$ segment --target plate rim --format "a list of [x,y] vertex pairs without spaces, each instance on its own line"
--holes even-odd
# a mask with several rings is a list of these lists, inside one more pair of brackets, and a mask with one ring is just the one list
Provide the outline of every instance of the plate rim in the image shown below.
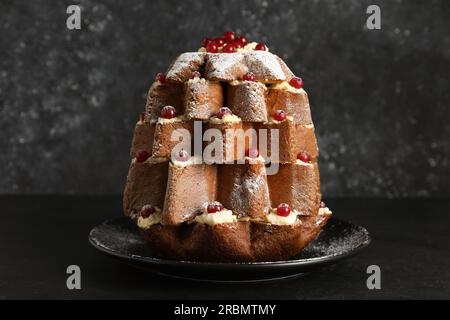
[[88,237],[89,243],[97,250],[106,255],[129,261],[131,260],[136,262],[162,266],[184,267],[215,268],[219,269],[224,268],[228,269],[235,268],[274,267],[289,267],[314,266],[327,264],[331,264],[339,260],[353,256],[369,246],[372,241],[370,234],[366,228],[355,223],[332,217],[330,220],[341,222],[355,226],[363,232],[365,238],[358,246],[351,250],[343,253],[338,253],[317,257],[299,259],[272,261],[244,262],[207,262],[183,260],[174,260],[137,255],[133,254],[127,255],[115,250],[103,246],[93,239],[93,234],[97,228],[102,225],[109,224],[118,220],[123,220],[127,217],[118,217],[106,220],[95,226],[90,230]]

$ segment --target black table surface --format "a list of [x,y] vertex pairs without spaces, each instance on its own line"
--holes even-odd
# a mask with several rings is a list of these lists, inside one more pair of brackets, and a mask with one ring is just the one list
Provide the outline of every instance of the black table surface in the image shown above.
[[[156,275],[147,271],[134,268],[99,253],[88,242],[88,234],[91,228],[104,220],[121,215],[121,198],[117,196],[0,196],[0,299],[46,299],[51,298],[64,299],[235,299],[355,299],[420,298],[450,298],[450,209],[450,200],[410,200],[336,199],[327,201],[336,217],[354,222],[366,227],[372,235],[372,244],[358,255],[335,265],[323,268],[293,279],[254,283],[212,283],[183,280]],[[70,265],[79,265],[81,269],[81,290],[68,290],[66,286],[66,268]],[[368,290],[366,283],[368,275],[366,271],[369,265],[378,265],[381,269],[381,290]]]

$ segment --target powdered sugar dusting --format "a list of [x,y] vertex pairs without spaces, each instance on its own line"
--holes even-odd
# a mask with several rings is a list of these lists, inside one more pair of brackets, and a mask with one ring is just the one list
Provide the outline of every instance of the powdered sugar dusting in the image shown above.
[[266,214],[270,208],[269,191],[266,178],[263,172],[251,172],[247,171],[242,175],[237,173],[234,177],[233,186],[230,197],[233,210],[239,217],[244,216],[251,212],[258,211],[259,210],[261,214]]
[[254,73],[256,78],[260,81],[270,82],[273,81],[283,81],[287,79],[285,73],[278,57],[269,52],[263,51],[247,51],[249,52],[208,54],[207,70],[206,74],[207,78],[227,81],[240,80],[245,73],[250,72]]
[[192,71],[197,71],[200,66],[204,64],[206,56],[206,53],[198,52],[187,52],[178,56],[178,57],[174,62],[169,69],[167,73],[166,78],[173,81],[184,82],[188,80],[191,75]]
[[248,68],[256,75],[261,75],[266,81],[275,80],[286,80],[286,77],[280,64],[276,56],[269,52],[263,51],[254,51],[246,53],[245,62]]

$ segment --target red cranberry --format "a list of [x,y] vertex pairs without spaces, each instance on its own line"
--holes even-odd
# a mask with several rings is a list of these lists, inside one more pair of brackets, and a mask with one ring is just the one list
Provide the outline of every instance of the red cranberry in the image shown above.
[[302,152],[297,155],[297,159],[303,162],[307,162],[306,163],[311,161],[310,155],[306,152]]
[[177,116],[177,112],[175,108],[171,106],[166,106],[162,108],[161,113],[161,117],[167,119],[171,119]]
[[201,76],[200,72],[196,71],[194,71],[191,76],[190,79],[201,78]]
[[240,49],[244,47],[240,42],[236,41],[234,41],[233,44],[236,49]]
[[144,122],[145,121],[146,113],[147,112],[141,112],[139,118],[140,122]]
[[243,77],[243,80],[246,81],[255,81],[256,79],[255,75],[251,72],[246,73]]
[[243,48],[246,44],[247,45],[248,42],[246,37],[244,36],[240,36],[236,38],[235,43],[240,43],[242,46]]
[[189,158],[189,153],[183,149],[178,153],[177,160],[179,161],[183,161],[183,162],[188,160]]
[[285,217],[289,216],[291,210],[289,205],[285,203],[282,203],[278,205],[277,210],[277,215]]
[[326,205],[322,200],[320,203],[320,208],[325,208],[326,206]]
[[141,210],[140,212],[140,216],[143,218],[148,218],[148,217],[156,212],[156,210],[153,206],[149,205],[144,205]]
[[283,121],[285,120],[287,115],[285,114],[287,113],[283,110],[277,110],[274,115],[274,119],[277,121]]
[[226,31],[225,33],[224,31],[224,36],[225,42],[230,43],[234,42],[235,38],[235,33],[231,31]]
[[139,163],[146,161],[149,157],[150,155],[147,151],[143,150],[138,150],[136,154],[136,161]]
[[257,50],[266,51],[267,49],[264,43],[258,43],[255,48],[255,50]]
[[223,48],[222,47],[222,52],[227,53],[232,53],[236,52],[236,47],[232,44],[225,44]]
[[216,43],[211,41],[206,45],[206,51],[210,53],[217,53],[218,51],[218,47]]
[[249,148],[251,149],[248,149],[246,153],[247,157],[254,159],[258,158],[259,157],[259,153],[258,149],[254,148]]
[[301,89],[303,86],[303,80],[301,78],[297,77],[293,77],[289,82],[289,84],[293,87],[297,89]]
[[228,108],[226,107],[222,107],[222,109],[221,107],[216,115],[217,118],[222,119],[225,115],[229,114],[227,115],[232,115],[232,111]]
[[211,41],[208,37],[204,37],[202,40],[202,47],[205,47],[206,49],[207,44]]
[[215,213],[223,210],[224,208],[222,204],[216,202],[214,203],[208,204],[207,208],[207,212],[210,213]]
[[223,38],[215,38],[214,41],[218,47],[222,47],[225,43],[225,39]]
[[155,81],[159,81],[161,83],[165,83],[166,79],[166,77],[164,73],[158,73],[155,78]]

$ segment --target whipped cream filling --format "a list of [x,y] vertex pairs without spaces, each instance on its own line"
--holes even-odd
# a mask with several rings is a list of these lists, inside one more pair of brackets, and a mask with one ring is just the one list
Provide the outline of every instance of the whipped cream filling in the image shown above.
[[171,156],[172,164],[179,167],[185,167],[189,165],[196,164],[200,164],[202,163],[202,159],[201,158],[196,156],[193,156],[188,159],[189,160],[184,161],[176,160],[176,158]]
[[158,119],[158,123],[165,124],[170,123],[181,122],[186,119],[185,118],[184,115],[182,115],[169,119],[164,118],[160,117]]
[[312,166],[313,166],[312,162],[304,162],[298,159],[296,159],[295,164],[297,165]]
[[206,83],[206,79],[204,78],[196,77],[192,79],[189,79],[188,82],[191,83],[200,83],[204,84]]
[[213,213],[209,213],[205,212],[195,217],[195,221],[201,223],[207,224],[212,226],[212,225],[224,223],[232,223],[237,222],[237,219],[235,215],[233,215],[231,210],[223,209],[223,210]]
[[300,94],[304,92],[303,88],[297,89],[291,86],[288,81],[284,81],[275,84],[270,87],[271,89],[287,91],[294,93]]
[[147,229],[151,227],[152,225],[157,224],[161,222],[161,218],[162,216],[161,211],[159,208],[155,208],[156,210],[154,213],[149,216],[145,218],[141,216],[140,215],[137,219],[137,224],[139,228],[143,229]]
[[323,208],[319,208],[319,213],[317,214],[322,215],[331,215],[332,213],[332,211],[327,207]]
[[[242,48],[238,48],[237,51],[238,52],[243,52],[254,51],[258,43],[256,42],[251,42]],[[266,49],[265,51],[269,52],[269,49],[266,44]]]
[[241,119],[237,116],[233,114],[227,114],[223,116],[222,119],[215,117],[211,117],[210,119],[210,123],[217,124],[226,123],[230,123],[241,122]]
[[281,216],[280,216],[276,213],[277,209],[273,208],[265,218],[268,223],[278,225],[288,225],[297,224],[295,223],[301,224],[301,222],[298,218],[299,212],[292,210],[289,215],[285,217]]

